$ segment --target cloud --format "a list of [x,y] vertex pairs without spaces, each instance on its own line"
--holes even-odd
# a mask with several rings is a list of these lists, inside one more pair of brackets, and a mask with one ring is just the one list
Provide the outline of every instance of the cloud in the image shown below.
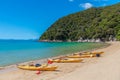
[[90,3],[83,3],[85,4],[80,4],[79,6],[84,8],[87,9],[92,7],[94,6]]
[[69,2],[73,2],[75,0],[69,0]]

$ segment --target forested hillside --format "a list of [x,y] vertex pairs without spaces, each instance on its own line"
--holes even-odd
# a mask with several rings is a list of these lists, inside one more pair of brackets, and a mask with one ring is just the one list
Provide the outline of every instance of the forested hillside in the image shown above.
[[94,39],[98,39],[102,41],[106,41],[115,39],[120,40],[120,3],[110,6],[97,8],[92,8],[79,12],[72,14],[69,15],[62,18],[61,18],[48,28],[46,32],[40,37],[40,40],[54,40],[71,41],[84,40],[88,39],[89,40]]

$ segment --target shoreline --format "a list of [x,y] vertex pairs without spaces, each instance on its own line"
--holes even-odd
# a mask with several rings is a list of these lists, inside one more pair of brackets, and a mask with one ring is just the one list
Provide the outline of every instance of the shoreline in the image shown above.
[[[26,64],[31,62],[35,62],[36,64],[36,62],[43,63],[47,62],[47,59],[49,58],[43,58],[41,59],[31,60],[23,62],[21,62],[13,64],[2,66],[0,66],[0,70],[2,70],[3,67],[3,69],[15,66],[18,64]],[[48,57],[50,58],[53,59],[51,58],[56,58],[70,55],[76,53],[80,53],[92,51],[96,51],[94,50],[105,48],[111,45],[110,43],[106,42],[105,43],[106,45],[101,46],[103,47],[99,47],[92,49],[84,50],[72,53],[65,54],[56,56]],[[101,43],[100,41],[99,43]],[[95,43],[96,43],[96,42],[95,41]],[[97,41],[97,43],[98,43],[98,42]]]
[[[117,44],[118,43],[120,44],[119,42],[113,42],[108,42],[109,46],[104,46],[104,47],[92,50],[93,51],[103,51],[106,53],[104,54],[99,58],[94,57],[96,58],[88,58],[84,59],[82,63],[54,63],[50,65],[55,65],[59,66],[58,71],[49,72],[47,71],[42,71],[40,75],[36,75],[36,73],[35,75],[36,71],[32,71],[22,70],[17,68],[13,68],[13,69],[12,71],[10,67],[9,70],[9,71],[2,70],[4,71],[2,72],[0,72],[0,80],[4,80],[8,79],[4,76],[8,76],[10,79],[11,80],[31,80],[29,79],[34,80],[55,80],[53,79],[58,80],[77,80],[75,79],[68,79],[64,76],[68,76],[68,75],[73,73],[76,72],[81,69],[84,71],[83,68],[85,67],[89,67],[91,65],[97,64],[98,62],[98,65],[101,61],[103,59],[110,55],[112,55],[112,52],[109,54],[110,51],[114,46],[115,49]],[[70,76],[73,77],[77,74],[72,75],[74,76]],[[16,75],[11,75],[14,74]],[[86,80],[88,79],[83,79]],[[118,47],[117,50],[118,49],[119,49]],[[108,50],[108,54],[107,52]],[[106,61],[105,59],[104,61]],[[114,50],[115,51],[116,49]]]
[[[63,56],[68,54],[72,54],[78,52],[90,51],[95,49],[98,49],[102,47],[106,46],[108,43],[105,43],[105,46],[103,42],[100,42],[98,43],[98,42],[87,42],[88,43],[98,44],[98,46],[94,46],[94,48],[93,49],[89,49],[89,47],[88,48],[86,48],[86,50],[85,49],[84,50],[82,49],[82,50],[79,50],[79,47],[77,51],[74,51],[72,52],[72,51],[70,51],[64,54],[59,54],[54,56],[54,55],[48,56],[47,57],[44,57],[42,58],[42,57],[34,59],[31,58],[32,59],[26,60],[26,61],[24,60],[24,61],[17,61],[17,62],[15,62],[13,61],[13,63],[12,62],[7,64],[7,63],[2,65],[1,63],[0,67],[6,67],[6,66],[10,66],[15,64],[25,63],[25,62],[36,61],[36,60],[42,60],[43,59],[51,58],[52,57],[62,56],[63,55]],[[79,43],[79,42],[75,42],[75,43]],[[102,44],[99,46],[99,44]],[[71,42],[68,42],[71,43]],[[80,42],[81,43],[81,42]],[[83,43],[84,43],[84,42]],[[64,53],[64,52],[63,53]]]
[[[31,62],[35,63],[33,64],[41,63],[39,64],[43,64],[47,63],[47,59],[49,58],[44,58],[42,59],[32,60],[20,63],[18,63],[6,66],[2,67],[1,66],[0,73],[0,74],[4,73],[18,70],[17,65],[18,64],[25,65],[30,63]],[[80,53],[84,52],[95,51],[96,50],[105,48],[111,46],[111,44],[109,43],[104,43],[107,44],[101,47],[88,50],[86,50],[75,52],[76,53]],[[51,57],[50,58],[52,59],[61,57],[66,56],[73,54],[75,53],[70,53],[68,54],[62,55]]]
[[36,40],[39,42],[83,42],[83,43],[85,42],[89,42],[93,43],[91,42],[96,43],[102,43],[104,41],[96,40],[79,40],[75,41],[67,40],[69,41],[57,40]]

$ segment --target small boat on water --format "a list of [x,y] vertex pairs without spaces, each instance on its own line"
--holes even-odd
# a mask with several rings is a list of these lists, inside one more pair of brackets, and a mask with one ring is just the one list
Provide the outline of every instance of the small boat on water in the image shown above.
[[24,70],[33,70],[37,71],[35,70],[46,71],[55,71],[57,68],[57,66],[44,66],[46,65],[36,66],[24,65],[18,65],[17,67]]
[[55,62],[58,63],[73,63],[82,62],[83,60],[82,59],[78,59],[68,58],[61,59],[57,58],[59,59],[50,59],[49,61]]

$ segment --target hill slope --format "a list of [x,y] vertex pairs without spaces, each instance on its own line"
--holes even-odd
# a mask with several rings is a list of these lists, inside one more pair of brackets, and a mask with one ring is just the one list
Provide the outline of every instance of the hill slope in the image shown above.
[[40,40],[59,40],[66,41],[70,40],[72,41],[76,41],[80,39],[84,40],[89,39],[98,39],[103,40],[107,41],[105,40],[110,40],[116,38],[119,40],[120,40],[120,3],[110,6],[97,8],[92,8],[79,12],[72,14],[69,15],[62,18],[61,18],[52,25],[47,30],[40,38]]

